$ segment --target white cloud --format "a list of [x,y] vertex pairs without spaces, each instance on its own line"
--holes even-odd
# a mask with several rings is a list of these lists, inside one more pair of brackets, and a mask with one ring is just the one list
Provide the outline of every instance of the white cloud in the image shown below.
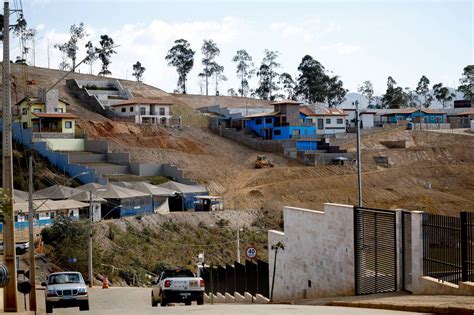
[[332,52],[336,52],[338,55],[342,56],[346,56],[355,54],[360,52],[361,51],[361,47],[356,45],[349,44],[340,42],[332,44],[327,45],[323,45],[320,49]]

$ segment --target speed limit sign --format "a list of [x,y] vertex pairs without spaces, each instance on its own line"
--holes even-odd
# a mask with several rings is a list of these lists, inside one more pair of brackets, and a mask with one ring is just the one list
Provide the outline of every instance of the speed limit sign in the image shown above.
[[247,258],[250,259],[254,259],[257,255],[257,249],[254,247],[248,247],[245,252]]

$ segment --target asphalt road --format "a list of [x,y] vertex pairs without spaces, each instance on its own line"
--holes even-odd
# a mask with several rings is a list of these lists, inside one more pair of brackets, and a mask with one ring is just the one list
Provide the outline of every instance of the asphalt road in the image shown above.
[[[194,304],[190,307],[183,304],[164,307],[151,307],[151,303],[150,298],[151,290],[147,288],[111,288],[107,290],[103,290],[99,288],[93,288],[90,292],[90,312],[80,312],[79,308],[59,309],[54,309],[52,314],[80,314],[84,315],[89,314],[111,315],[122,314],[126,315],[169,314],[218,315],[228,314],[235,315],[246,315],[250,314],[263,315],[278,315],[323,314],[348,315],[403,314],[415,314],[405,312],[370,309],[317,306],[273,304],[269,305],[249,304],[207,304],[200,306]],[[39,314],[44,314],[44,291],[38,291],[38,298]]]

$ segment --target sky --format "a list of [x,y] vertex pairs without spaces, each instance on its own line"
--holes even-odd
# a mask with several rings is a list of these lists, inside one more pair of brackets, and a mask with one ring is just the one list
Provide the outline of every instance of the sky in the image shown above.
[[[222,52],[216,60],[224,66],[224,73],[229,80],[220,84],[221,96],[230,88],[238,89],[238,82],[232,58],[238,49],[246,49],[257,67],[261,64],[265,49],[279,51],[280,72],[287,72],[296,78],[298,65],[305,55],[310,55],[335,75],[340,76],[346,88],[354,93],[364,80],[372,81],[376,94],[382,94],[386,88],[387,76],[391,76],[403,87],[414,88],[422,75],[426,75],[433,84],[440,82],[451,87],[457,87],[463,68],[469,64],[474,64],[474,1],[337,1],[213,1],[190,1],[72,0],[23,0],[22,7],[29,26],[38,29],[34,47],[36,66],[47,67],[56,68],[61,60],[60,52],[52,46],[68,40],[69,26],[84,22],[89,36],[79,44],[79,60],[85,56],[84,43],[89,40],[98,45],[100,34],[109,34],[118,46],[110,67],[113,77],[132,79],[132,65],[139,60],[145,68],[144,82],[170,92],[176,89],[177,77],[175,68],[168,66],[164,58],[176,39],[187,39],[196,52],[194,67],[188,78],[188,93],[200,94],[202,85],[197,76],[202,71],[201,48],[204,39],[213,39]],[[19,54],[18,39],[12,38],[12,61]],[[89,66],[83,65],[78,70],[86,74],[90,71]],[[100,63],[96,61],[93,70],[96,75],[99,71]],[[251,80],[251,87],[257,87],[257,78]],[[11,0],[11,6],[19,4],[20,0]],[[32,53],[27,60],[33,65]],[[215,90],[212,84],[210,94]]]

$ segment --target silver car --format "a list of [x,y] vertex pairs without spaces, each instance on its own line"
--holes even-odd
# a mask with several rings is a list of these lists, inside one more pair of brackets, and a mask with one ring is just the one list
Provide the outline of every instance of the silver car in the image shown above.
[[80,272],[58,272],[49,274],[47,282],[43,282],[42,285],[46,287],[45,292],[46,313],[52,313],[54,308],[79,307],[80,311],[85,311],[89,310],[89,298],[86,284]]

